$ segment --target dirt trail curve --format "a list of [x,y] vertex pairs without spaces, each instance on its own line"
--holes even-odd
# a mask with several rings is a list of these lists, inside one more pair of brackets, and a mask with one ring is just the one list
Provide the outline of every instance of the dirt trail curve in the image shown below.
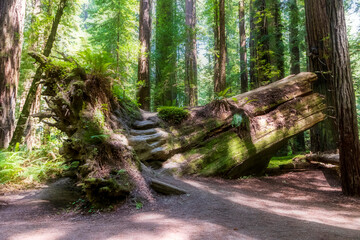
[[122,206],[112,213],[95,214],[86,216],[71,213],[59,212],[59,201],[54,204],[52,200],[57,199],[56,192],[65,198],[68,189],[57,190],[52,186],[46,189],[34,191],[29,191],[17,194],[0,196],[0,239],[12,240],[16,239],[23,240],[30,239],[63,240],[102,239],[100,240],[121,239],[147,240],[151,239],[162,240],[170,240],[179,239],[183,240],[242,239],[322,239],[326,240],[339,239],[360,239],[360,199],[348,198],[342,195],[337,181],[331,173],[324,170],[312,170],[303,172],[285,174],[281,176],[234,180],[226,180],[210,178],[185,178],[177,180],[177,184],[188,191],[188,195],[168,197],[157,196],[157,203],[154,207],[145,205],[140,211],[129,205]]

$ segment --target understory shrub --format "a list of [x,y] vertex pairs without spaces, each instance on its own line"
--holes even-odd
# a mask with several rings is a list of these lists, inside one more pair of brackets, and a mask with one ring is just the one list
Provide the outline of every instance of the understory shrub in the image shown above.
[[189,112],[183,108],[170,106],[164,106],[158,108],[158,116],[163,120],[170,123],[179,124],[189,116]]

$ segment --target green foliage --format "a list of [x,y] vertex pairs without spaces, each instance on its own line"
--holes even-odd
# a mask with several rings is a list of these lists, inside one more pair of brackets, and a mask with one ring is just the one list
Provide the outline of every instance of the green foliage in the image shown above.
[[122,106],[128,116],[129,116],[133,119],[137,119],[141,118],[141,115],[138,104],[136,101],[130,99],[127,94],[127,91],[121,87],[122,86],[118,84],[114,84],[112,88],[112,91],[114,95],[118,100]]
[[41,147],[41,148],[30,151],[26,150],[20,150],[13,152],[0,152],[0,184],[15,184],[26,187],[43,182],[60,174],[63,170],[63,158],[59,156],[57,144],[52,142],[47,145]]
[[158,116],[163,120],[170,123],[179,124],[189,116],[189,112],[186,110],[182,108],[178,107],[172,107],[164,106],[158,108]]
[[230,96],[231,95],[227,92],[230,90],[230,87],[226,88],[225,90],[215,93],[214,100],[222,100]]
[[144,204],[140,202],[136,202],[136,209],[138,210],[142,209],[143,205]]
[[275,168],[281,166],[279,165],[284,165],[292,162],[292,159],[296,157],[300,157],[303,155],[289,155],[287,156],[279,156],[281,157],[276,156],[272,158],[271,159],[269,163],[268,168]]
[[95,51],[89,48],[88,49],[78,52],[77,56],[79,56],[81,61],[80,62],[81,66],[85,68],[86,71],[94,75],[105,76],[109,76],[112,72],[108,69],[114,64],[114,60],[112,58],[110,54],[104,51]]
[[241,114],[234,114],[233,119],[231,123],[232,126],[235,127],[240,127],[243,121],[243,118]]

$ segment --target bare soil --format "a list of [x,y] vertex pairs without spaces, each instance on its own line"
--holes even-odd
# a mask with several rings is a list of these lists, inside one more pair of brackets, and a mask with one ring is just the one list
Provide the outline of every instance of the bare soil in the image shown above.
[[335,239],[360,239],[360,199],[346,197],[342,195],[337,177],[329,169],[287,173],[279,176],[233,180],[228,180],[209,178],[183,178],[169,181],[187,191],[188,195],[166,197],[162,196],[156,196],[156,205],[145,205],[142,209],[138,210],[129,202],[110,213],[81,214],[64,210],[64,201],[72,201],[80,196],[73,194],[66,179],[51,185],[47,188],[16,193],[0,196],[0,239],[12,240],[41,239],[47,240],[88,239],[132,239],[136,240],[159,239],[169,240],[178,239],[184,240],[219,239],[320,239],[328,240]]

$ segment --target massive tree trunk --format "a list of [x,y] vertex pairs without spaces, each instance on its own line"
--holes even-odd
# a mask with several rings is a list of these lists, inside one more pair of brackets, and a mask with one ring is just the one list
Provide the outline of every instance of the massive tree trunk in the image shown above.
[[[319,0],[315,1],[311,0],[305,0],[306,25],[309,62],[308,71],[317,73],[319,79],[314,86],[314,91],[319,93],[325,95],[330,116],[334,117],[334,108],[335,104],[333,95],[331,91],[330,81],[331,73],[331,67],[333,60],[331,53],[330,41],[329,37],[330,33],[329,17],[326,11],[326,0]],[[331,117],[311,129],[311,152],[323,152],[337,149],[338,135],[334,121]]]
[[15,110],[18,84],[19,78],[20,62],[22,47],[23,32],[25,12],[25,1],[21,0],[0,1],[0,25],[1,29],[0,38],[0,148],[7,148],[12,137],[15,125]]
[[138,88],[137,97],[141,108],[145,110],[150,110],[150,50],[151,28],[151,0],[140,0],[140,10],[139,29],[140,51],[138,62]]
[[331,57],[333,61],[330,67],[331,73],[331,81],[336,101],[336,114],[339,136],[339,146],[340,162],[342,189],[344,194],[354,196],[352,195],[360,196],[360,149],[355,96],[352,77],[351,73],[346,26],[344,12],[343,1],[339,0],[327,0],[327,9],[330,20],[330,37],[332,53]]
[[[17,143],[20,142],[24,134],[27,124],[32,106],[36,98],[36,95],[39,83],[43,75],[43,66],[40,66],[37,70],[31,85],[26,99],[22,110],[18,120],[14,135],[11,140],[10,145],[13,146]],[[68,0],[61,0],[56,14],[52,26],[51,31],[45,46],[44,50],[43,55],[47,57],[50,55],[55,39],[57,32],[58,27],[65,8],[67,4]]]
[[[180,173],[198,174],[206,176],[221,176],[230,178],[261,173],[266,168],[272,153],[278,149],[285,140],[311,127],[326,118],[323,112],[326,107],[321,96],[312,92],[311,86],[316,77],[314,73],[303,73],[289,77],[267,86],[239,95],[234,98],[215,101],[203,107],[191,108],[189,118],[177,125],[171,125],[161,121],[156,115],[147,114],[148,120],[142,120],[136,107],[127,102],[117,100],[111,93],[111,79],[100,76],[89,76],[82,68],[70,69],[59,66],[55,66],[42,55],[32,53],[32,56],[46,68],[44,84],[46,90],[43,94],[47,99],[49,110],[37,116],[41,118],[52,118],[56,120],[54,123],[48,122],[62,131],[69,137],[64,143],[62,153],[67,160],[74,163],[78,176],[89,199],[96,204],[106,204],[110,201],[127,196],[132,192],[140,192],[142,197],[151,201],[152,197],[148,189],[149,177],[140,174],[137,159],[148,165],[149,161],[166,161],[164,167]],[[150,186],[160,192],[173,190],[177,193],[183,193],[168,185],[150,179]],[[136,151],[137,158],[133,154],[131,147]]]
[[246,39],[245,18],[245,7],[244,0],[240,0],[239,3],[239,24],[240,44],[240,69],[241,73],[240,76],[241,88],[241,92],[243,93],[248,91],[248,81],[247,60]]
[[[272,155],[290,138],[322,121],[326,116],[323,111],[326,107],[321,96],[312,92],[311,86],[313,81],[318,77],[312,73],[302,73],[237,96],[231,100],[215,101],[203,107],[192,108],[188,119],[180,125],[161,130],[157,129],[155,125],[149,121],[140,126],[142,130],[132,132],[135,136],[128,139],[138,154],[140,160],[151,164],[160,160],[165,161],[164,168],[169,168],[179,173],[198,174],[206,176],[221,176],[231,178],[247,175],[263,173]],[[147,123],[152,129],[142,129]]]
[[186,63],[185,70],[186,71],[185,78],[185,95],[186,102],[184,103],[188,106],[196,106],[198,102],[197,85],[197,57],[196,34],[196,0],[186,0],[185,4],[186,12],[187,37],[185,59],[185,65]]
[[219,53],[219,76],[217,80],[215,81],[214,90],[217,93],[225,90],[226,88],[226,40],[225,19],[225,0],[219,0],[219,48],[220,46]]

